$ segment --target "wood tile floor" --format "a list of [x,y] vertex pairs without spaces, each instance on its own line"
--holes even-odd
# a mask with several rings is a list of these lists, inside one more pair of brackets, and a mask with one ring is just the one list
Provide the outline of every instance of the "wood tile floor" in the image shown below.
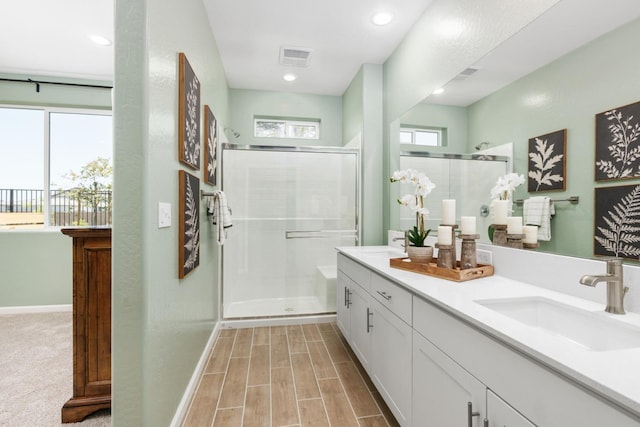
[[334,323],[319,323],[293,326],[277,326],[241,329],[227,329],[220,332],[184,421],[183,427],[221,426],[226,427],[251,427],[255,426],[274,427],[288,426],[311,427],[329,426],[334,427],[393,427],[398,425]]

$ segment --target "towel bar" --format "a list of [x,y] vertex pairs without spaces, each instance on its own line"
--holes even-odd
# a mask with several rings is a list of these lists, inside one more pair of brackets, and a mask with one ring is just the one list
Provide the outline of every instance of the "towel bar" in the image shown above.
[[[579,202],[579,196],[571,196],[565,199],[551,199],[552,203],[559,202],[563,202],[567,201],[571,203],[572,204],[578,204]],[[514,201],[515,204],[519,206],[524,204],[524,200],[523,199],[519,199]]]

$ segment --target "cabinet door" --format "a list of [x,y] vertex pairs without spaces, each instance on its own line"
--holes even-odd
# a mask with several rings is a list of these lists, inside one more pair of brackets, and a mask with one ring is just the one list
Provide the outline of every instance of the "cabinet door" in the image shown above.
[[336,322],[344,337],[348,340],[350,339],[350,318],[349,305],[350,281],[346,275],[341,271],[339,270],[337,274],[336,303]]
[[412,328],[402,320],[376,300],[372,299],[371,304],[373,315],[371,322],[373,326],[372,331],[372,378],[378,390],[395,416],[401,426],[411,426],[411,385],[412,373],[411,368]]
[[370,295],[354,282],[352,282],[350,298],[350,305],[349,309],[350,317],[350,340],[353,351],[357,356],[365,369],[369,370],[371,349],[371,329],[370,325],[372,314],[369,303],[370,303]]
[[472,426],[481,427],[485,418],[486,398],[485,386],[421,335],[414,331],[413,336],[413,393],[412,416],[414,425],[423,427],[468,426],[468,402],[472,403],[472,412],[478,412],[478,416],[472,416]]
[[490,390],[487,390],[487,413],[490,427],[535,427],[535,425],[528,420]]

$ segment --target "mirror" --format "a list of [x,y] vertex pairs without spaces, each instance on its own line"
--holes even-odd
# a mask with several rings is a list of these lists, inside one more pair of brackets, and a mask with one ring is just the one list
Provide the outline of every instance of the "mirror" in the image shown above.
[[[528,176],[528,139],[567,128],[565,190],[528,193],[526,181],[514,194],[514,200],[537,196],[547,196],[557,200],[579,195],[580,203],[554,202],[556,213],[552,220],[552,235],[550,241],[541,242],[538,250],[572,256],[593,257],[594,225],[594,188],[602,185],[611,186],[638,184],[640,180],[594,182],[595,114],[640,101],[640,93],[636,70],[640,68],[640,58],[633,54],[635,41],[640,39],[640,5],[633,1],[615,0],[616,5],[589,5],[586,12],[584,2],[565,0],[559,3],[479,61],[468,65],[462,74],[450,78],[442,95],[431,95],[390,124],[391,156],[388,163],[391,171],[398,169],[400,163],[399,152],[405,149],[397,136],[401,126],[407,124],[446,129],[443,146],[419,150],[441,153],[475,153],[477,145],[484,152],[509,143],[513,143],[513,171]],[[399,214],[391,208],[391,226],[401,224]],[[514,204],[514,215],[522,216],[522,207]],[[495,83],[504,76],[508,84]],[[521,61],[529,64],[520,69]],[[491,202],[487,192],[486,203]]]

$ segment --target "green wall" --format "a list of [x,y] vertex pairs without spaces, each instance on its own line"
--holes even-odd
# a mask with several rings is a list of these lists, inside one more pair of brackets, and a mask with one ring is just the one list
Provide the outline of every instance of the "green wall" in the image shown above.
[[541,243],[540,250],[587,257],[593,256],[594,187],[608,185],[626,185],[638,183],[638,179],[598,184],[594,183],[595,141],[595,114],[632,103],[640,100],[640,80],[637,73],[640,68],[640,56],[633,53],[640,38],[640,19],[604,36],[548,65],[474,104],[468,108],[469,145],[486,140],[493,146],[508,142],[514,142],[514,170],[526,176],[528,171],[527,155],[528,139],[561,129],[567,129],[567,166],[566,191],[527,194],[526,183],[516,191],[514,198],[524,198],[534,195],[545,195],[555,198],[563,198],[574,195],[580,196],[580,204],[556,203],[556,214],[552,222],[552,241]]
[[[0,307],[72,304],[72,284],[71,239],[55,229],[46,230],[12,230],[0,231],[0,268],[2,276],[0,283]],[[95,89],[57,85],[41,85],[40,92],[36,92],[35,85],[15,82],[0,82],[0,105],[111,109],[111,91],[107,89]],[[7,74],[0,74],[4,78],[21,80],[28,79],[87,84],[110,85],[110,82],[70,79],[42,76]]]
[[0,231],[0,267],[2,278],[0,282],[0,307],[72,304],[72,239],[56,230],[39,231],[31,230],[12,230],[10,231]]
[[[116,0],[115,125],[113,272],[113,426],[162,426],[170,423],[193,372],[218,319],[219,269],[219,251],[213,228],[207,219],[203,203],[200,210],[200,266],[182,280],[178,280],[178,170],[189,170],[178,161],[178,52],[184,52],[200,82],[202,105],[209,104],[222,126],[229,122],[228,89],[224,72],[203,4],[198,0],[148,2]],[[172,204],[172,227],[159,229],[157,225],[157,208],[159,201]],[[203,171],[189,171],[201,178],[201,188],[214,189],[202,183]]]
[[354,138],[363,132],[364,122],[364,117],[363,78],[364,70],[362,66],[358,72],[352,80],[342,96],[342,120],[343,124],[342,131],[342,135],[343,145],[349,142]]
[[438,152],[459,153],[463,153],[467,152],[467,111],[466,107],[446,106],[420,103],[400,117],[400,126],[418,126],[440,128],[444,129],[443,133],[443,137],[445,144],[441,147],[429,147],[404,144],[401,146],[401,150]]
[[[229,132],[226,133],[231,143],[250,145],[272,145],[337,146],[342,146],[342,102],[341,97],[333,96],[267,91],[236,89],[231,89],[229,93],[230,115],[230,127],[241,134],[236,140]],[[321,125],[320,139],[316,140],[268,138],[254,138],[254,116],[262,116],[280,118],[320,119]]]

